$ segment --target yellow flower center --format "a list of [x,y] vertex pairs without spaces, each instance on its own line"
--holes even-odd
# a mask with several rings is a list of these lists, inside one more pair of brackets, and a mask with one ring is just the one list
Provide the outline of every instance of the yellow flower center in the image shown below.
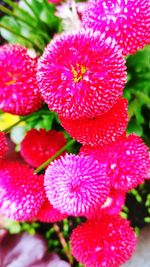
[[71,69],[73,76],[73,81],[76,83],[83,79],[83,77],[87,70],[87,68],[82,65],[78,64],[76,64],[76,68],[72,66],[71,65]]
[[6,87],[7,86],[12,85],[16,83],[16,80],[17,76],[20,76],[18,75],[13,75],[12,73],[8,72],[8,76],[11,78],[10,81],[5,82]]

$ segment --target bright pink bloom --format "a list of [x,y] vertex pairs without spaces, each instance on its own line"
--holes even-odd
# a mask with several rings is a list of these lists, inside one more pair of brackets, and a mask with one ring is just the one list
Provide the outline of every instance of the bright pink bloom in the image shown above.
[[20,221],[29,220],[33,218],[39,210],[41,206],[45,200],[45,196],[43,184],[43,175],[38,176],[35,174],[33,174],[33,170],[27,166],[15,161],[2,160],[0,163],[0,200],[1,198],[0,207],[0,212],[9,218]]
[[40,89],[42,95],[49,108],[64,117],[69,119],[88,118],[97,116],[109,110],[122,94],[126,79],[125,66],[125,62],[121,53],[111,40],[111,38],[105,40],[101,34],[87,31],[88,32],[79,32],[75,34],[63,34],[54,40],[48,45],[39,61],[38,66],[37,79]]
[[125,194],[126,193],[111,189],[109,196],[107,198],[106,202],[95,211],[88,214],[87,217],[90,218],[101,218],[104,214],[109,215],[115,215],[119,214],[122,209],[122,208],[125,203]]
[[92,158],[88,156],[79,156],[71,154],[70,155],[66,154],[65,156],[60,159],[56,160],[50,164],[46,171],[45,178],[45,188],[47,197],[52,205],[63,213],[66,213],[70,215],[85,215],[91,211],[89,210],[94,210],[105,202],[107,197],[109,193],[109,185],[110,181],[107,177],[104,165],[100,165],[97,161]]
[[102,147],[116,141],[124,132],[126,128],[128,120],[127,107],[127,100],[123,99],[120,99],[113,107],[112,109],[102,115],[98,117],[80,120],[76,120],[68,119],[61,117],[60,116],[60,121],[62,125],[69,134],[79,142],[83,144],[89,144],[92,146],[100,146]]
[[63,214],[58,210],[53,207],[50,203],[46,197],[46,199],[44,203],[36,216],[36,219],[42,222],[52,222],[50,223],[56,222],[62,220],[68,216],[67,214]]
[[78,261],[79,261],[87,267],[118,267],[125,262],[130,258],[135,248],[136,244],[136,238],[133,230],[130,226],[128,221],[118,216],[108,216],[108,215],[98,220],[90,220],[74,229],[71,237],[71,241],[72,253]]
[[98,30],[103,33],[104,33],[106,37],[110,36],[115,39],[117,43],[123,50],[124,55],[135,53],[139,49],[143,48],[145,45],[150,43],[150,30],[149,32],[150,24],[150,6],[148,0],[136,0],[138,1],[132,0],[104,0],[106,1],[98,0],[91,0],[87,6],[86,10],[83,13],[82,20],[83,18],[83,24],[85,28],[91,28],[94,30]]
[[35,130],[37,129],[33,129],[29,131],[28,131],[26,135],[21,144],[21,154],[27,163],[34,167],[38,167],[40,165],[52,156],[66,144],[66,140],[63,133],[62,132],[58,132],[54,130],[46,131],[45,129]]
[[5,136],[5,134],[4,133],[0,131],[0,159],[4,157],[7,151],[8,147],[7,146],[7,142]]
[[64,0],[49,0],[47,1],[54,4],[58,4]]
[[110,177],[112,185],[111,186],[117,190],[123,191],[127,192],[128,190],[132,189],[142,183],[143,183],[149,168],[149,160],[148,147],[144,143],[140,137],[139,137],[132,134],[127,137],[124,136],[110,146],[103,148],[105,149],[99,148],[95,148],[88,146],[82,146],[80,154],[86,155],[90,155],[94,159],[98,160],[100,164],[107,164],[107,168],[108,176]]
[[28,56],[26,48],[19,45],[14,45],[8,44],[0,47],[0,71],[1,75],[0,86],[0,107],[3,111],[8,112],[12,114],[22,115],[26,115],[35,111],[40,108],[42,102],[38,87],[36,81],[36,72],[37,58],[31,58]]

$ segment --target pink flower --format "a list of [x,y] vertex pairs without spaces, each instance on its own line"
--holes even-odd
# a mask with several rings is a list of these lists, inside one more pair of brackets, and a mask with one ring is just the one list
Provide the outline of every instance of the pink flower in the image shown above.
[[68,216],[69,215],[65,214],[62,213],[58,210],[53,207],[50,203],[46,197],[46,199],[44,203],[36,216],[36,219],[42,222],[52,222],[50,223],[56,222],[62,220]]
[[112,1],[106,0],[105,1],[99,0],[91,0],[87,6],[87,7],[83,13],[82,20],[83,18],[83,24],[85,28],[91,28],[94,30],[98,30],[103,33],[104,33],[106,37],[110,36],[115,39],[117,43],[123,51],[123,54],[126,55],[135,53],[137,50],[143,48],[145,45],[150,43],[150,30],[149,32],[150,24],[150,6],[147,0],[139,0],[135,1],[131,0],[110,0]]
[[148,147],[144,143],[140,137],[139,137],[132,134],[127,137],[124,136],[110,146],[103,148],[105,149],[99,148],[95,148],[88,146],[83,146],[80,153],[84,155],[90,155],[94,159],[98,160],[100,164],[107,164],[107,168],[108,176],[110,177],[112,186],[114,189],[127,192],[129,190],[134,188],[140,184],[143,183],[149,168],[150,164],[149,160]]
[[47,1],[54,4],[58,4],[64,0],[49,0]]
[[98,209],[96,211],[89,213],[87,217],[90,218],[101,218],[104,214],[107,215],[115,215],[119,214],[122,209],[122,208],[125,203],[125,193],[123,192],[118,191],[113,189],[111,189],[109,196],[108,196],[106,201],[102,206],[98,207]]
[[37,58],[31,58],[28,56],[26,48],[19,45],[14,45],[8,44],[0,47],[0,71],[1,75],[0,86],[0,109],[6,112],[13,114],[22,115],[26,115],[35,111],[39,109],[42,103],[41,97],[39,91],[36,81],[36,70]]
[[5,134],[4,133],[0,131],[0,159],[4,157],[7,151],[8,147],[7,146],[7,142],[5,136]]
[[21,144],[21,154],[27,163],[34,167],[37,167],[47,160],[52,156],[66,144],[66,140],[63,133],[62,132],[58,132],[54,130],[47,131],[44,129],[40,129],[39,131],[35,129],[31,129],[33,130],[28,131],[26,135]]
[[136,238],[133,230],[130,226],[128,221],[118,216],[104,216],[98,220],[90,220],[74,229],[71,237],[71,241],[72,253],[78,261],[79,261],[87,267],[94,267],[98,266],[105,267],[118,267],[125,262],[130,258],[135,248],[136,244]]
[[9,218],[20,221],[29,220],[33,218],[40,209],[42,205],[45,200],[45,196],[43,184],[43,175],[38,176],[34,174],[32,169],[27,166],[15,161],[2,160],[0,163],[0,200],[1,198],[0,207],[0,212]]
[[47,103],[49,108],[65,118],[72,119],[95,117],[109,110],[122,94],[124,85],[126,80],[125,66],[125,62],[121,53],[111,40],[111,38],[107,39],[108,40],[103,39],[103,35],[87,31],[88,32],[80,32],[72,34],[63,34],[54,40],[48,45],[38,63],[37,79],[43,99]]
[[102,147],[111,144],[111,143],[116,141],[124,132],[126,128],[128,120],[127,107],[127,100],[123,99],[120,99],[109,111],[105,113],[100,116],[92,118],[79,120],[65,119],[67,118],[60,117],[60,121],[62,125],[69,134],[79,142],[83,144],[88,144],[92,146],[100,146]]
[[71,154],[70,155],[66,154],[65,156],[60,159],[56,160],[50,164],[46,171],[45,176],[45,188],[48,199],[53,206],[55,208],[59,210],[63,213],[76,216],[81,215],[85,215],[91,211],[95,210],[96,208],[104,203],[109,193],[109,184],[110,182],[106,174],[105,167],[104,165],[100,165],[97,161],[88,156],[79,156]]

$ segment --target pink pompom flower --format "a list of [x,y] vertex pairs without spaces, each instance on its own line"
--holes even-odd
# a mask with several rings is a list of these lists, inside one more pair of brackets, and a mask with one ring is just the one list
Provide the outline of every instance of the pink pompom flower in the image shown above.
[[106,40],[98,33],[89,31],[85,32],[84,31],[72,34],[63,34],[59,37],[56,38],[48,45],[38,63],[37,79],[40,90],[44,100],[48,105],[49,108],[65,118],[72,119],[95,117],[109,110],[117,101],[122,94],[124,86],[126,80],[125,63],[124,59],[121,53],[110,38]]
[[42,103],[41,97],[39,91],[36,80],[36,72],[37,58],[30,58],[25,47],[18,45],[7,44],[0,47],[0,71],[1,75],[0,84],[0,108],[4,111],[12,114],[21,115],[26,115],[35,111],[39,109]]
[[21,144],[21,154],[27,163],[34,167],[37,167],[47,160],[52,156],[59,150],[64,146],[66,145],[66,140],[63,133],[62,132],[58,132],[54,130],[47,131],[44,129],[37,130],[35,129],[30,129],[32,130],[28,131],[26,135]]
[[51,223],[59,221],[64,219],[69,216],[68,215],[60,212],[60,211],[54,208],[48,200],[47,197],[45,201],[46,202],[44,202],[36,216],[36,219],[42,222]]
[[119,140],[108,147],[106,147],[103,149],[99,147],[95,148],[88,146],[83,146],[81,149],[80,154],[85,155],[90,155],[94,159],[98,160],[100,164],[107,164],[107,173],[111,180],[111,185],[114,189],[127,192],[129,190],[134,188],[144,182],[148,169],[150,165],[149,159],[148,148],[144,143],[141,138],[133,134],[132,134],[127,137],[123,136]]
[[32,219],[40,209],[42,205],[45,200],[45,195],[43,183],[43,175],[38,176],[35,174],[33,174],[33,169],[16,161],[1,160],[0,165],[0,200],[1,198],[0,205],[0,212],[9,218],[19,221],[23,221]]
[[100,219],[90,220],[74,229],[71,237],[71,241],[72,253],[78,261],[80,261],[86,267],[99,267],[97,266],[106,267],[118,267],[122,264],[126,262],[131,256],[135,248],[136,244],[136,238],[133,230],[130,226],[128,221],[116,215],[117,216],[104,216]]
[[149,32],[150,24],[150,6],[148,0],[136,0],[138,1],[130,0],[119,0],[121,1],[115,0],[104,0],[106,1],[98,0],[90,0],[83,14],[82,18],[83,22],[83,26],[86,28],[90,28],[94,30],[98,30],[103,33],[104,33],[106,37],[110,36],[115,39],[117,43],[123,51],[123,54],[126,55],[135,53],[138,49],[142,49],[146,45],[150,43],[150,30]]
[[127,100],[125,99],[120,99],[109,111],[97,117],[87,119],[79,120],[65,119],[67,118],[60,117],[60,121],[62,125],[69,134],[79,142],[85,145],[88,144],[92,146],[100,146],[102,147],[116,141],[124,132],[126,128],[128,122],[127,105]]
[[62,2],[64,0],[48,0],[49,3],[58,4]]
[[115,215],[119,214],[122,209],[122,208],[125,203],[125,193],[123,192],[118,191],[113,189],[111,189],[110,193],[107,198],[105,203],[97,209],[97,210],[90,213],[85,217],[90,218],[100,218],[104,215]]
[[5,134],[4,133],[0,131],[0,159],[4,157],[6,153],[8,148],[6,138],[5,139]]
[[51,163],[47,169],[45,175],[45,188],[47,197],[53,207],[59,210],[63,213],[68,213],[66,214],[77,216],[81,215],[85,215],[94,210],[105,202],[110,190],[109,187],[110,182],[106,174],[105,165],[100,165],[97,161],[92,158],[88,156],[81,156],[70,154],[66,154],[65,156]]

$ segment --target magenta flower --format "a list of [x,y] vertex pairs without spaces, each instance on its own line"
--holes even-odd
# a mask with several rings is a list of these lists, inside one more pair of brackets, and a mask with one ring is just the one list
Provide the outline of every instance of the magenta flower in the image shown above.
[[44,202],[36,216],[36,219],[42,222],[47,222],[45,223],[52,222],[50,223],[56,222],[62,220],[67,217],[68,217],[68,215],[60,212],[60,211],[54,208],[50,203],[47,198],[46,198],[45,202]]
[[6,112],[13,114],[22,115],[26,115],[35,111],[39,109],[42,103],[41,97],[39,91],[36,80],[36,70],[37,58],[30,58],[27,52],[26,48],[19,45],[14,45],[8,44],[0,47],[0,71],[1,75],[0,86],[0,109]]
[[47,160],[62,148],[66,144],[66,140],[63,133],[62,132],[58,132],[54,130],[47,131],[44,129],[40,129],[39,131],[35,129],[30,129],[32,130],[28,131],[26,135],[21,144],[21,154],[27,163],[34,167],[37,167]]
[[95,220],[90,220],[74,229],[71,237],[71,241],[72,253],[79,262],[83,263],[87,267],[95,267],[99,266],[104,267],[118,267],[125,262],[130,258],[135,248],[136,244],[136,238],[133,230],[130,226],[128,221],[118,216],[107,216],[109,215],[101,217],[103,218]]
[[43,175],[38,176],[35,174],[33,174],[33,170],[27,166],[15,161],[2,160],[0,163],[0,200],[1,198],[0,207],[0,212],[9,218],[20,221],[31,220],[37,213],[40,209],[42,205],[45,200],[45,196],[43,184]]
[[114,189],[127,192],[129,190],[134,188],[140,184],[143,183],[149,168],[150,164],[148,151],[148,147],[144,143],[140,137],[139,137],[132,134],[127,137],[124,136],[110,146],[103,149],[101,148],[95,148],[88,146],[83,146],[80,153],[84,155],[90,155],[94,159],[98,160],[100,164],[107,164],[107,169],[108,175],[111,180],[111,185]]
[[53,207],[59,210],[63,213],[76,216],[81,215],[85,215],[94,210],[105,202],[107,197],[109,193],[109,186],[110,182],[107,176],[106,171],[104,165],[100,165],[97,161],[92,158],[88,156],[79,156],[71,154],[70,155],[66,154],[65,156],[51,163],[47,169],[45,175],[45,188],[47,196],[49,200]]
[[5,139],[5,134],[4,133],[0,131],[0,159],[4,157],[6,153],[8,148],[6,138]]
[[111,40],[111,38],[103,39],[103,35],[87,31],[88,32],[79,32],[75,34],[63,34],[54,40],[48,45],[38,63],[37,79],[43,99],[47,103],[49,108],[65,118],[72,119],[95,117],[109,110],[117,101],[122,94],[126,79],[125,66],[125,62],[121,53]]
[[117,43],[123,51],[123,54],[126,55],[135,53],[137,50],[142,48],[146,45],[150,43],[150,30],[149,32],[150,24],[150,6],[148,0],[136,0],[138,1],[130,0],[104,0],[106,1],[98,0],[91,0],[87,6],[87,7],[83,13],[82,19],[83,21],[83,26],[86,28],[90,28],[94,30],[97,30],[105,34],[106,37],[110,37],[115,39]]
[[127,100],[125,99],[120,99],[109,111],[105,113],[100,116],[92,118],[79,120],[65,119],[67,118],[60,117],[60,121],[65,130],[74,138],[79,142],[85,145],[88,144],[92,146],[99,146],[103,147],[110,144],[118,139],[124,132],[126,128],[128,122],[127,105]]
[[100,218],[105,215],[115,215],[119,214],[122,209],[124,204],[125,204],[125,194],[126,193],[111,189],[109,196],[107,198],[106,202],[95,211],[94,210],[92,214],[92,212],[87,215],[88,218],[96,218],[94,219]]

